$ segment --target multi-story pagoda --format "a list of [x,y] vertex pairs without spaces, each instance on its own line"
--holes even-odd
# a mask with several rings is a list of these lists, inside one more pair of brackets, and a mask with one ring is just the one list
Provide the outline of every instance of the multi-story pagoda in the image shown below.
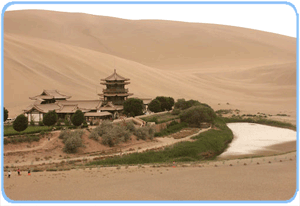
[[101,94],[97,94],[102,97],[103,97],[104,102],[111,102],[115,105],[122,105],[123,103],[128,97],[129,96],[133,95],[132,93],[128,93],[128,89],[125,89],[125,85],[130,84],[130,82],[128,82],[130,79],[125,78],[116,73],[116,70],[114,70],[114,73],[106,78],[105,79],[101,79],[102,82],[99,84],[106,85],[106,89],[103,89],[103,93]]

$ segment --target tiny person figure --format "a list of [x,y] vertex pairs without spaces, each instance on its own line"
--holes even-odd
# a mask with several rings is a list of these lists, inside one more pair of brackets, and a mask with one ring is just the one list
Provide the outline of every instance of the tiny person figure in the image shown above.
[[8,177],[9,179],[11,175],[11,171],[9,169],[8,173]]
[[19,168],[17,169],[18,175],[18,176],[22,175],[20,173],[20,169]]
[[29,167],[28,170],[28,176],[32,175],[31,174]]

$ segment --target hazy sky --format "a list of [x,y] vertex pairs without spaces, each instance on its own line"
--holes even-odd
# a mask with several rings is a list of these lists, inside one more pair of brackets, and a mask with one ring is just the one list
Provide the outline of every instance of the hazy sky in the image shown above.
[[92,4],[85,4],[81,5],[71,4],[66,5],[64,4],[33,4],[29,5],[23,4],[18,4],[9,6],[7,10],[32,9],[41,9],[70,12],[78,12],[123,18],[128,19],[160,19],[193,22],[208,23],[228,25],[236,26],[255,29],[265,31],[296,37],[296,14],[292,7],[285,5],[223,5],[206,5],[202,4],[184,5],[136,5],[120,4],[116,5]]

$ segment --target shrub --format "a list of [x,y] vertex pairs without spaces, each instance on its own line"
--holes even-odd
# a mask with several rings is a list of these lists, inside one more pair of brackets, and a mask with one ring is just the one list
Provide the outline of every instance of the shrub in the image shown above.
[[185,122],[194,127],[200,127],[202,122],[204,122],[213,123],[216,116],[215,112],[211,108],[201,105],[197,106],[195,106],[188,109],[182,112],[182,113],[180,116],[180,118],[181,122]]
[[70,124],[69,120],[66,118],[65,118],[64,122],[65,126],[69,126]]
[[61,126],[61,121],[60,118],[57,122],[57,126]]
[[72,124],[76,126],[80,126],[84,121],[85,120],[84,115],[84,113],[80,110],[78,110],[72,115],[71,120]]
[[65,142],[64,152],[69,153],[76,153],[78,149],[78,147],[81,147],[82,145],[82,141],[81,137],[77,136],[70,136]]
[[155,122],[155,124],[158,124],[158,120],[157,117],[153,117],[147,121],[150,122]]
[[55,110],[51,111],[50,111],[44,115],[43,120],[44,125],[48,126],[52,126],[57,122],[58,116],[55,111]]
[[62,130],[58,138],[63,140],[63,142],[64,144],[66,140],[70,135],[71,131],[69,130],[64,130],[63,132]]
[[86,121],[84,121],[82,127],[83,128],[88,128],[88,125]]
[[33,120],[31,120],[30,123],[31,126],[34,126],[35,124]]
[[39,121],[38,125],[39,123],[39,126],[44,126],[43,122],[41,121]]
[[156,100],[158,100],[161,104],[161,111],[165,111],[165,110],[169,111],[173,109],[172,108],[174,105],[174,99],[171,97],[158,96],[157,98],[156,96]]
[[8,144],[9,143],[11,142],[6,138],[4,138],[4,145]]
[[145,126],[147,127],[142,127],[137,129],[134,134],[136,135],[138,140],[140,139],[145,140],[148,138],[152,140],[154,136],[155,131],[153,127],[149,126]]
[[26,117],[22,114],[18,116],[17,117],[13,123],[13,127],[16,131],[20,132],[25,130],[28,126],[28,121],[27,117]]
[[92,131],[89,136],[90,139],[93,139],[97,141],[99,140],[99,136],[97,131],[95,129],[93,130]]
[[81,136],[82,136],[84,132],[81,129],[80,131],[76,131],[72,132],[68,131],[65,133],[64,133],[62,137],[59,138],[63,138],[63,142],[65,143],[64,152],[69,153],[76,153],[79,147],[83,146]]
[[128,115],[129,116],[133,116],[142,115],[143,113],[143,101],[139,99],[134,98],[130,98],[126,100],[123,104],[123,110],[124,114]]
[[135,124],[131,121],[130,121],[126,123],[126,129],[130,131],[131,132],[135,132],[136,130]]
[[162,109],[161,108],[161,104],[159,100],[155,99],[151,101],[148,107],[150,111],[151,111],[156,113],[161,111]]
[[145,127],[140,127],[142,128],[138,128],[135,132],[134,134],[136,135],[138,140],[140,139],[145,140],[146,140],[149,135],[148,133],[148,129]]
[[4,107],[4,123],[6,121],[8,117],[8,113],[9,113],[7,109]]
[[[101,130],[102,136],[101,134],[102,140],[102,144],[107,145],[108,145],[111,147],[120,143],[118,142],[125,142],[129,140],[130,136],[129,130],[128,132],[125,127],[118,125],[108,125],[108,127],[106,127],[106,130]],[[109,128],[111,129],[108,129]]]
[[176,109],[185,110],[193,106],[199,106],[201,105],[206,107],[211,108],[209,105],[202,103],[198,102],[200,101],[195,100],[191,100],[185,101],[185,99],[178,99],[176,103],[175,104],[174,108]]
[[179,123],[175,121],[172,122],[168,125],[166,129],[163,130],[154,134],[155,138],[156,137],[166,136],[177,132],[184,128],[188,127],[188,124],[185,122]]
[[179,110],[181,109],[175,109],[172,111],[172,115],[179,115],[181,111]]

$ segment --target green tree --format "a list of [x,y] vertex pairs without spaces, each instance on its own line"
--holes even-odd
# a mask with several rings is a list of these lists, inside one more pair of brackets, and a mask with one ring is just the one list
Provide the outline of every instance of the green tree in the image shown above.
[[174,99],[171,97],[169,97],[159,96],[155,98],[159,101],[160,101],[161,105],[161,111],[165,111],[165,110],[169,111],[173,109],[172,108],[174,105]]
[[72,116],[71,118],[71,122],[74,124],[72,125],[79,126],[84,122],[85,118],[84,119],[84,114],[81,110],[77,110]]
[[161,104],[159,100],[155,99],[151,101],[148,106],[149,110],[156,113],[161,111]]
[[43,124],[47,126],[52,126],[57,122],[58,118],[58,116],[56,112],[55,111],[55,110],[51,111],[50,111],[44,115],[43,120]]
[[26,118],[24,114],[22,114],[18,116],[17,117],[13,123],[13,127],[16,131],[20,132],[25,130],[28,126],[28,121],[27,116]]
[[126,100],[123,104],[123,110],[125,114],[129,116],[133,116],[142,115],[143,113],[143,101],[140,99],[134,98],[130,98]]
[[200,105],[198,106],[194,106],[182,112],[180,116],[180,120],[187,123],[191,126],[196,127],[200,127],[203,122],[213,123],[216,117],[216,115],[213,109],[204,105]]
[[4,122],[7,120],[8,116],[8,111],[4,106]]

